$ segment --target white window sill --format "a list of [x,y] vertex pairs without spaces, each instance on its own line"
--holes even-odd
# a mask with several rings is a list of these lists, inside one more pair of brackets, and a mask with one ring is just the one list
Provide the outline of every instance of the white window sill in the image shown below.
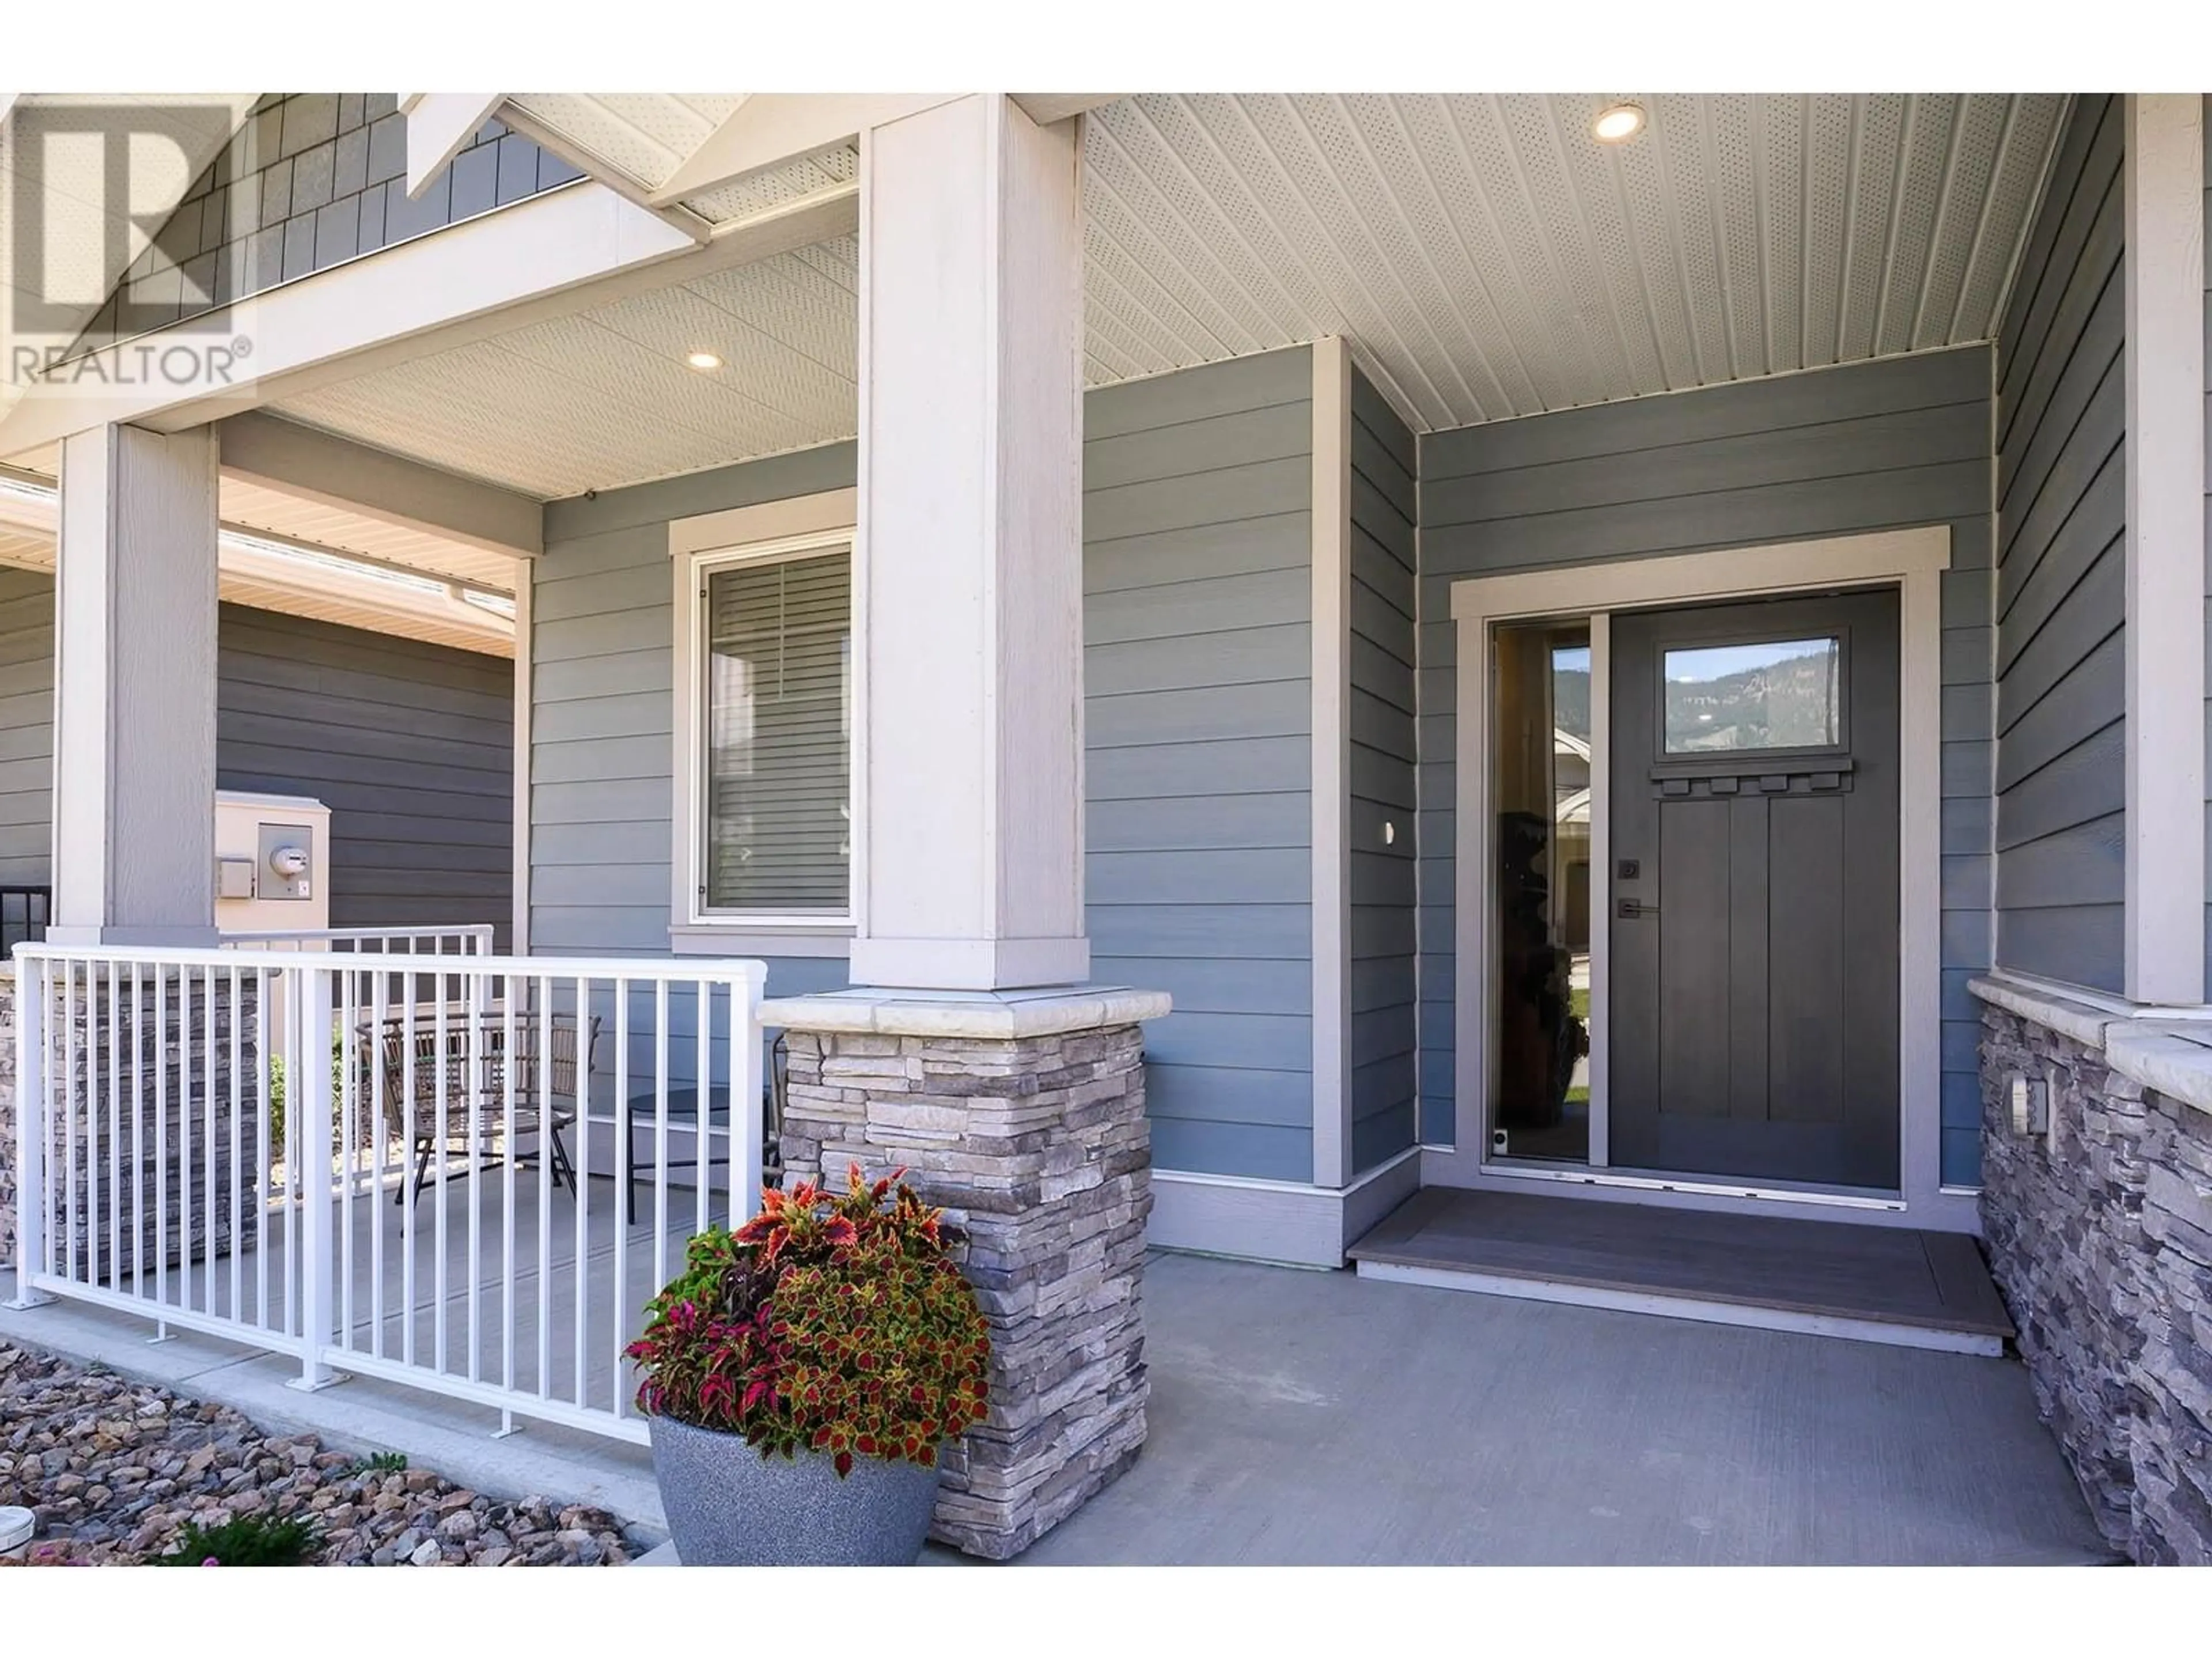
[[672,925],[670,933],[672,955],[750,957],[778,956],[842,959],[848,956],[854,927],[849,922],[767,927],[735,919],[726,921]]

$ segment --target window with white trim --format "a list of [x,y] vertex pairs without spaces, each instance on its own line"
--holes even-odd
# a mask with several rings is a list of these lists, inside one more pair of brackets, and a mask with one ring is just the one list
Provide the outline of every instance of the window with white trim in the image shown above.
[[700,557],[696,564],[693,700],[696,914],[705,920],[841,921],[849,918],[853,840],[853,644],[850,539],[842,535]]

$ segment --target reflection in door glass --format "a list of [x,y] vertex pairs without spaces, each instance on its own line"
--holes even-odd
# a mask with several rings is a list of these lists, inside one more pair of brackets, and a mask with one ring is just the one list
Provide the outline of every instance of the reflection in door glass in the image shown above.
[[1840,741],[1840,639],[1827,637],[1669,649],[1663,653],[1665,748],[1668,754],[1833,746]]
[[1591,735],[1589,628],[1580,621],[1505,624],[1496,634],[1493,744],[1496,1071],[1492,1114],[1492,1151],[1510,1157],[1586,1162],[1589,1155],[1589,1065]]

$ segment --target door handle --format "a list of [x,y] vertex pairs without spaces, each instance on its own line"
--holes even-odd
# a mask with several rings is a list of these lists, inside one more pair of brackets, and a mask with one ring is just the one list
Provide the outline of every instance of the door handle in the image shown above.
[[1647,917],[1657,917],[1660,909],[1656,905],[1650,904],[1638,899],[1624,897],[1617,901],[1616,915],[1621,920],[1637,920]]

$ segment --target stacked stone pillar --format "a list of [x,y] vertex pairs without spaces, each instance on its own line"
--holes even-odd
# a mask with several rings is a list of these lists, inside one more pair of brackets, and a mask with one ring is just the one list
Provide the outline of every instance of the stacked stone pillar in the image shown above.
[[[2170,1024],[2115,1018],[2107,1011],[1977,981],[1974,990],[1985,1000],[1981,1049],[1984,1166],[1981,1216],[1992,1272],[2011,1310],[2038,1403],[2080,1481],[2094,1516],[2112,1547],[2139,1563],[2212,1565],[2212,1028],[2196,1021]],[[2048,1128],[2021,1133],[2012,1121],[2013,1080],[2041,1083],[2048,1092]]]
[[787,1028],[790,1071],[782,1146],[786,1182],[823,1175],[839,1189],[854,1162],[873,1177],[899,1167],[926,1200],[945,1207],[964,1236],[962,1261],[990,1323],[993,1349],[988,1416],[949,1453],[932,1535],[970,1554],[1000,1560],[1018,1555],[1133,1462],[1145,1439],[1146,1397],[1141,1299],[1150,1160],[1139,1022],[1167,1012],[1164,994],[1087,988],[1079,990],[951,994],[857,992],[768,1003],[764,1020]]
[[[71,1200],[49,1202],[44,1225],[64,1270],[88,1282],[129,1289],[137,1273],[209,1262],[259,1242],[259,1145],[263,1114],[254,980],[246,975],[230,993],[202,979],[141,975],[135,990],[127,968],[116,985],[77,983],[68,995],[56,987],[44,1018],[50,1060],[60,1063],[58,1113],[46,1148],[48,1182],[58,1185],[66,1173]],[[0,1267],[14,1266],[21,1212],[37,1195],[21,1191],[16,1170],[21,1080],[15,1075],[18,981],[13,971],[0,972]]]

